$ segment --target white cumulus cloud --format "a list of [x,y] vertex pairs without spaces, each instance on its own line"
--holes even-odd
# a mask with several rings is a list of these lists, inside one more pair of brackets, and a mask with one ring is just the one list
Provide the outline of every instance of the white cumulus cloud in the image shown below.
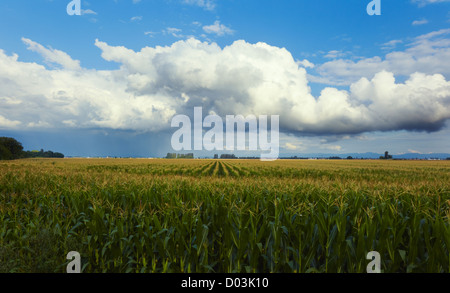
[[[371,78],[377,73],[384,70],[391,72],[398,75],[408,76],[416,72],[420,72],[428,74],[441,73],[447,78],[450,78],[450,40],[448,36],[450,33],[450,29],[443,29],[422,35],[416,38],[410,43],[405,51],[394,51],[387,54],[383,57],[377,56],[361,59],[356,61],[342,58],[333,60],[315,67],[319,75],[314,77],[314,81],[327,84],[340,85],[349,85],[354,82],[358,81],[361,77]],[[401,43],[401,39],[385,43],[382,48],[387,49]]]
[[230,35],[234,33],[234,31],[228,27],[220,23],[220,21],[215,21],[214,24],[205,26],[203,26],[203,29],[206,33],[211,34],[215,34],[219,36],[227,35],[229,34]]
[[296,61],[288,50],[263,43],[252,44],[241,40],[223,48],[214,43],[203,42],[193,38],[176,42],[169,46],[146,47],[136,51],[120,46],[111,46],[104,42],[96,40],[95,45],[102,51],[101,55],[105,60],[120,63],[120,68],[116,70],[90,70],[83,68],[66,53],[50,49],[30,40],[24,39],[30,50],[38,52],[47,62],[59,64],[63,68],[47,68],[39,64],[19,61],[17,54],[10,56],[0,50],[0,126],[5,127],[101,128],[156,132],[170,129],[171,118],[176,114],[192,115],[194,106],[202,106],[205,113],[216,113],[221,116],[230,115],[280,115],[280,128],[284,133],[332,135],[357,134],[373,131],[407,130],[432,131],[440,129],[450,117],[450,84],[442,74],[415,73],[409,75],[405,82],[396,82],[393,72],[382,69],[369,78],[363,77],[352,83],[347,91],[328,86],[316,97],[311,94],[307,72],[304,67],[309,63]]
[[183,0],[183,3],[198,6],[203,8],[206,10],[210,10],[208,11],[214,10],[216,5],[215,0]]

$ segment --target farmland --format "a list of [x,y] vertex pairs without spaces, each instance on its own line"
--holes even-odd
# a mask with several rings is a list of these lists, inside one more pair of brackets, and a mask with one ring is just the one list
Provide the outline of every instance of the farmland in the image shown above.
[[378,251],[381,256],[381,271],[386,272],[450,272],[450,161],[336,160],[280,160],[272,162],[248,160],[68,159],[26,159],[0,163],[0,272],[65,272],[68,252],[74,250],[81,253],[83,272],[171,272],[262,273],[329,272],[362,273],[366,271],[368,251]]

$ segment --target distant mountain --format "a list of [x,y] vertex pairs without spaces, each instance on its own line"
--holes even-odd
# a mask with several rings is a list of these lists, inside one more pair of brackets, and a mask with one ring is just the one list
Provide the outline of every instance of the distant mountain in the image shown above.
[[392,156],[395,158],[404,159],[443,159],[450,158],[450,154],[448,153],[436,153],[426,154],[410,153],[406,153],[408,154],[396,155]]
[[[293,154],[285,155],[279,155],[283,158],[288,158],[296,156],[299,158],[322,158],[339,157],[344,159],[350,156],[355,159],[361,159],[359,158],[370,159],[376,159],[380,158],[380,155],[384,157],[384,153],[379,153],[368,152],[364,153],[349,153],[343,154],[321,153],[302,154],[292,155]],[[409,153],[399,155],[391,154],[393,157],[393,159],[443,159],[450,158],[450,153],[435,153],[427,154]]]

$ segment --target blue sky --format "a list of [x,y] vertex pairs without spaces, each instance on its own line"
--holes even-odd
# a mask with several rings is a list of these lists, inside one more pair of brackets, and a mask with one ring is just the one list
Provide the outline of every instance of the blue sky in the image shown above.
[[0,71],[0,135],[14,136],[22,141],[25,149],[50,149],[74,156],[160,156],[170,151],[171,117],[176,114],[191,115],[195,105],[223,116],[229,114],[279,114],[281,121],[281,154],[319,153],[382,152],[389,150],[395,154],[411,152],[450,152],[450,1],[414,0],[381,0],[382,16],[369,16],[365,9],[370,0],[319,0],[315,1],[229,0],[119,0],[81,1],[82,16],[68,16],[65,10],[69,0],[5,0],[0,2]]

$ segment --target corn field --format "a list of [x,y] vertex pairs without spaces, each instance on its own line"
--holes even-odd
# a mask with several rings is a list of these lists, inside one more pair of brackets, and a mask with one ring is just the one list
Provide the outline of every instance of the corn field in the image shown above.
[[368,262],[365,255],[372,250],[381,253],[381,272],[421,273],[426,272],[450,272],[450,162],[442,161],[279,160],[274,162],[262,162],[254,160],[64,159],[28,159],[0,163],[0,272],[65,272],[68,261],[65,257],[69,251],[78,251],[82,258],[82,272],[156,273],[365,273]]

